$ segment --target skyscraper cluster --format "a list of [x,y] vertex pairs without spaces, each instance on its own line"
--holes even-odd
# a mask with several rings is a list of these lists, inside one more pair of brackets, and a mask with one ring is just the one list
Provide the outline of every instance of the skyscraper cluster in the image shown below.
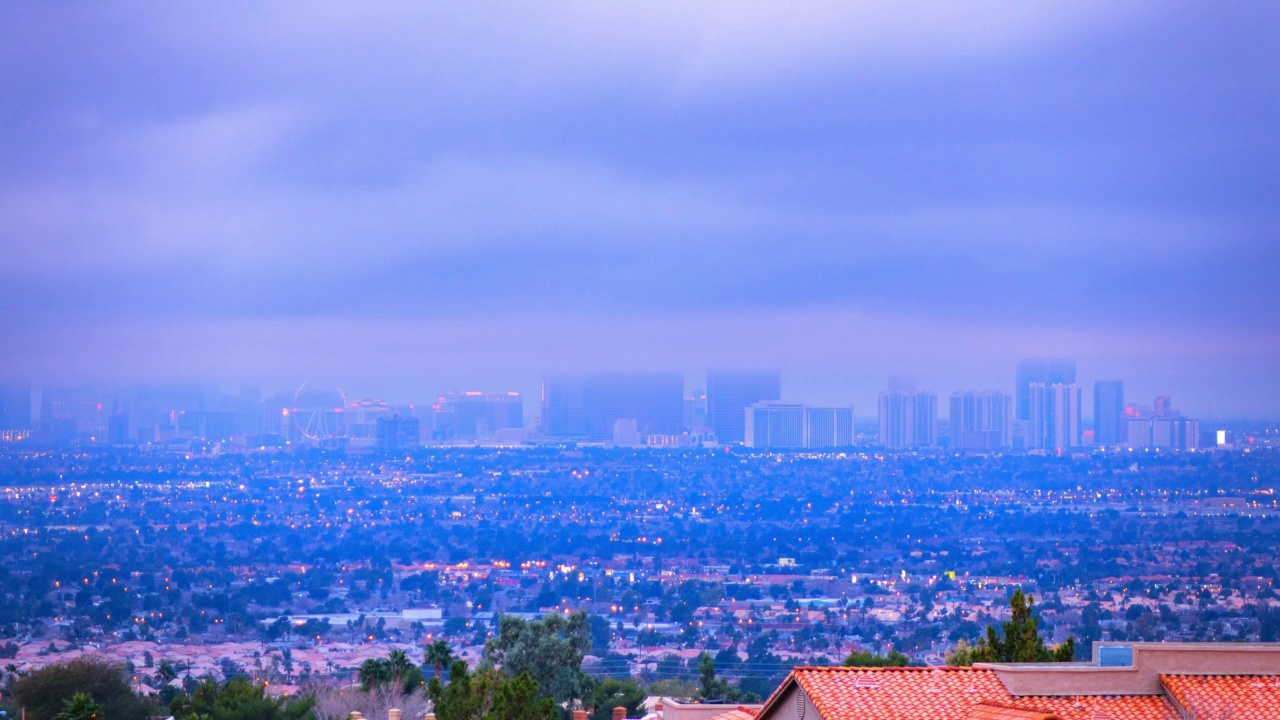
[[709,369],[704,390],[686,391],[684,372],[553,373],[543,377],[535,427],[526,426],[524,396],[514,391],[451,390],[438,394],[432,403],[409,405],[368,398],[351,401],[340,389],[307,386],[265,397],[250,386],[233,395],[196,387],[145,387],[124,391],[82,387],[48,387],[38,393],[39,420],[32,419],[32,388],[21,385],[0,385],[0,441],[59,447],[79,443],[114,445],[187,441],[230,442],[246,447],[308,446],[330,448],[399,450],[434,443],[582,442],[634,446],[744,445],[755,448],[826,449],[869,443],[893,449],[942,447],[974,451],[1026,450],[1057,453],[1084,447],[1190,450],[1200,447],[1199,422],[1176,411],[1169,395],[1158,396],[1148,408],[1127,403],[1123,382],[1104,378],[1093,383],[1093,430],[1083,422],[1084,394],[1077,380],[1074,360],[1051,359],[1019,361],[1014,391],[994,390],[958,391],[950,394],[947,419],[940,419],[937,394],[916,388],[914,379],[897,377],[877,399],[877,426],[858,432],[852,405],[816,406],[783,401],[781,372],[775,369]]
[[945,432],[939,433],[934,394],[916,391],[912,382],[892,378],[889,390],[879,395],[879,445],[890,448],[927,448],[939,444],[941,434],[952,448],[966,450],[1017,449],[1048,452],[1061,452],[1090,445],[1094,446],[1186,450],[1199,448],[1199,423],[1173,410],[1168,395],[1157,398],[1149,411],[1125,403],[1123,383],[1118,380],[1100,380],[1095,383],[1093,402],[1094,427],[1091,439],[1086,434],[1083,419],[1083,389],[1077,384],[1076,363],[1068,359],[1032,359],[1018,362],[1013,396],[998,390],[954,392],[950,399],[950,411]]
[[548,375],[542,380],[540,430],[547,438],[579,439],[591,441],[606,441],[612,437],[616,420],[635,419],[635,431],[641,435],[679,435],[683,428],[684,406],[684,376],[677,372],[635,372],[631,373],[598,373],[571,375]]

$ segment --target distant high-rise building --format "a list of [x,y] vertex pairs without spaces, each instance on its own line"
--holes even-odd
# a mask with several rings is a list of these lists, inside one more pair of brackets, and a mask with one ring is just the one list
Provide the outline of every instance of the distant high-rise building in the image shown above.
[[1094,392],[1094,442],[1098,445],[1117,445],[1125,442],[1127,434],[1123,385],[1120,380],[1100,380],[1095,383]]
[[798,449],[804,447],[804,406],[799,404],[785,404],[778,402],[766,402],[753,405],[744,411],[745,445],[753,448]]
[[833,408],[812,407],[798,404],[767,401],[754,404],[744,410],[745,443],[748,447],[766,449],[821,449],[853,446],[853,407]]
[[129,432],[129,419],[127,414],[117,412],[112,414],[108,419],[107,442],[112,445],[121,445],[126,444],[130,441]]
[[419,447],[419,419],[411,416],[392,415],[388,417],[378,417],[376,421],[377,448],[384,451],[399,451],[413,449]]
[[31,387],[24,384],[5,384],[0,386],[0,431],[7,430],[17,431],[26,430],[32,428],[31,405]]
[[1081,390],[1076,384],[1054,384],[1034,383],[1030,386],[1031,424],[1031,448],[1056,451],[1079,447],[1082,441],[1081,428]]
[[1057,384],[1068,385],[1076,383],[1076,364],[1074,360],[1064,359],[1028,359],[1019,361],[1017,365],[1015,394],[1016,410],[1015,418],[1019,420],[1031,420],[1031,385],[1036,384],[1053,385]]
[[686,430],[693,432],[699,429],[708,427],[707,406],[707,396],[704,390],[698,389],[685,398],[683,408],[683,425]]
[[898,392],[880,393],[878,400],[879,436],[880,445],[890,448],[902,448],[915,446],[914,428],[915,406],[915,395]]
[[68,427],[74,428],[71,432],[73,436],[78,436],[98,442],[106,442],[108,417],[114,412],[117,401],[114,393],[87,387],[43,388],[42,393],[41,424],[47,426],[58,420],[58,433],[66,434]]
[[637,423],[636,431],[643,435],[679,435],[682,429],[684,388],[682,374],[677,372],[632,372],[576,375],[550,375],[543,378],[540,429],[545,436],[601,441],[611,438],[615,420],[632,417]]
[[612,444],[616,447],[638,447],[642,445],[643,439],[637,429],[637,421],[633,418],[621,418],[614,421],[614,427],[612,435]]
[[1012,398],[1006,393],[995,391],[980,392],[955,392],[950,398],[950,428],[951,446],[958,449],[992,450],[1012,447],[1013,439]]
[[1199,448],[1199,428],[1197,419],[1187,418],[1180,416],[1153,417],[1152,422],[1152,447],[1176,450],[1195,450]]
[[937,444],[937,398],[933,392],[913,392],[892,391],[879,394],[879,436],[880,444],[890,448],[929,447]]
[[820,449],[849,447],[853,445],[855,436],[853,419],[854,417],[853,406],[847,407],[805,407],[806,434],[805,447],[809,449]]
[[262,401],[261,389],[254,387],[243,387],[237,397],[231,398],[230,403],[234,417],[235,433],[250,441],[255,440],[262,442],[267,435],[280,435],[281,408],[269,406]]
[[378,430],[377,420],[399,414],[407,415],[409,412],[401,412],[401,408],[394,407],[391,403],[384,400],[372,398],[365,398],[360,400],[347,403],[344,413],[344,429],[348,437],[355,441],[357,445],[364,445],[375,444]]
[[524,405],[523,396],[517,392],[450,391],[440,395],[433,407],[435,414],[435,431],[432,436],[439,440],[460,439],[466,440],[490,437],[499,431],[523,427],[524,415]]
[[915,445],[919,447],[932,447],[938,445],[938,427],[937,396],[932,392],[924,391],[916,394],[915,412],[913,421],[914,429]]
[[1136,409],[1127,416],[1127,444],[1129,448],[1140,449],[1195,450],[1200,447],[1198,419],[1184,417],[1181,412],[1173,410],[1170,395],[1161,395],[1156,398],[1151,413],[1141,412]]
[[745,441],[745,409],[757,403],[781,400],[781,373],[777,370],[708,370],[707,375],[707,423],[713,431],[718,441],[724,443],[739,443]]
[[[206,409],[204,389],[196,386],[149,386],[136,388],[130,393],[128,407],[131,437],[140,442],[148,442],[159,439],[172,439],[179,434],[179,427],[183,415],[197,412]],[[288,405],[284,401],[276,407],[277,415],[272,420],[279,424],[278,410]]]

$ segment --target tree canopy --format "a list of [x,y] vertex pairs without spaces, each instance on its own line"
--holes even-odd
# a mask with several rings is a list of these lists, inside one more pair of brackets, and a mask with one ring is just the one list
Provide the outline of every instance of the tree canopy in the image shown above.
[[976,662],[1014,662],[1029,663],[1052,662],[1068,662],[1074,659],[1075,647],[1074,638],[1069,637],[1061,644],[1053,648],[1047,647],[1038,630],[1038,621],[1034,614],[1034,600],[1017,588],[1010,599],[1011,618],[1001,624],[1000,630],[993,625],[988,626],[985,637],[981,637],[975,646],[960,645],[946,658],[949,665],[970,665]]
[[64,704],[62,711],[57,715],[55,720],[102,720],[101,709],[89,694],[81,692],[76,694]]
[[436,677],[440,679],[444,670],[449,667],[453,660],[452,652],[446,641],[442,640],[438,640],[427,645],[425,649],[423,667],[430,667],[434,668]]
[[499,619],[499,634],[485,644],[484,657],[487,662],[500,667],[511,678],[527,673],[537,685],[542,695],[553,699],[557,702],[571,702],[584,697],[589,682],[581,668],[584,655],[591,647],[590,625],[585,612],[576,612],[568,616],[549,614],[540,619],[529,621],[506,614]]
[[448,684],[444,683],[438,678],[432,676],[427,686],[427,693],[432,702],[437,720],[557,720],[560,715],[553,700],[540,694],[537,683],[526,672],[512,678],[493,668],[483,668],[472,673],[463,660],[456,660],[450,667]]
[[700,701],[749,702],[759,701],[759,697],[754,693],[743,690],[726,680],[717,677],[714,658],[708,652],[704,652],[698,657],[699,685],[696,699]]
[[408,695],[425,684],[421,670],[410,661],[407,654],[401,650],[392,650],[386,659],[377,659],[371,658],[364,661],[358,669],[358,676],[362,688],[367,692],[377,688],[391,686]]
[[126,667],[91,657],[81,657],[69,661],[51,664],[33,671],[15,682],[12,691],[15,703],[25,709],[28,720],[56,720],[79,693],[85,695],[100,709],[100,717],[116,720],[145,720],[147,713],[141,700],[131,689]]
[[900,667],[908,665],[910,659],[906,654],[891,649],[889,653],[881,655],[866,651],[854,651],[844,660],[843,665],[847,667]]
[[312,720],[314,701],[309,695],[298,698],[273,698],[266,695],[266,686],[255,684],[244,678],[233,678],[221,684],[210,679],[197,686],[190,698],[183,696],[176,697],[169,709],[176,720]]
[[646,696],[644,691],[635,681],[628,678],[613,678],[609,677],[595,682],[589,693],[587,703],[591,710],[591,720],[610,720],[613,708],[619,706],[626,708],[628,718],[641,716],[641,706]]

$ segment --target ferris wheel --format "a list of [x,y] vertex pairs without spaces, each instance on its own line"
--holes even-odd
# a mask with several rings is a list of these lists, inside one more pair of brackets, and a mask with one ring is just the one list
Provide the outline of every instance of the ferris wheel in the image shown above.
[[346,396],[341,389],[336,387],[329,389],[311,387],[309,383],[303,383],[295,392],[290,413],[291,434],[303,441],[320,444],[345,436],[345,411],[347,404]]

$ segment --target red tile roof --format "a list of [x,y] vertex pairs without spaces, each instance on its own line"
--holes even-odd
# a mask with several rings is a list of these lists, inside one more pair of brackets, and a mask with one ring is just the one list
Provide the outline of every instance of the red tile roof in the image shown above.
[[1060,720],[1056,714],[1042,712],[1035,710],[1029,710],[984,703],[974,706],[971,710],[966,720]]
[[1180,714],[1164,695],[1131,695],[1127,696],[1087,696],[1021,697],[1016,700],[1016,706],[1042,709],[1055,714],[1059,720],[1183,720]]
[[966,720],[970,710],[976,705],[986,702],[1006,704],[1012,699],[994,672],[988,669],[962,668],[801,668],[794,669],[792,675],[825,720],[840,720],[928,718],[932,720]]
[[1161,675],[1161,681],[1178,704],[1201,720],[1274,720],[1280,717],[1280,675],[1230,675],[1216,676],[1194,675]]
[[1012,697],[992,670],[984,668],[926,668],[908,667],[886,668],[814,668],[798,667],[771,697],[758,717],[763,718],[794,678],[825,720],[1047,720],[1182,720],[1174,707],[1163,695],[1110,696]]

